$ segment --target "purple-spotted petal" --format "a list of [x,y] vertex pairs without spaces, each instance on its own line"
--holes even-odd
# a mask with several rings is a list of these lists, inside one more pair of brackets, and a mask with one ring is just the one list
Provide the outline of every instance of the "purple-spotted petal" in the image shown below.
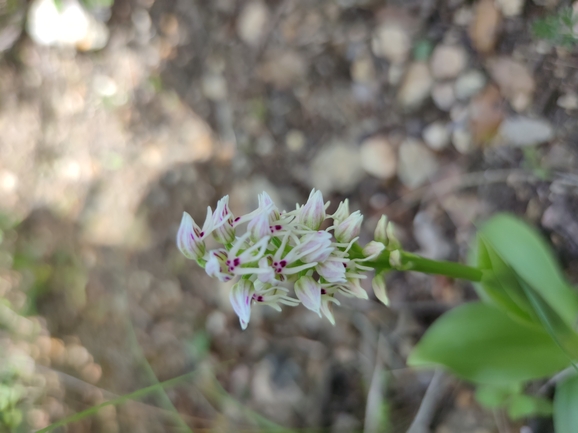
[[200,229],[191,216],[186,212],[184,212],[177,235],[177,245],[182,254],[186,257],[192,260],[197,260],[203,257],[205,253],[205,245],[202,239],[204,233],[202,233]]
[[252,282],[246,279],[242,279],[232,287],[230,294],[230,301],[233,308],[239,319],[242,329],[246,329],[250,319],[251,311],[251,303],[253,294],[255,290]]

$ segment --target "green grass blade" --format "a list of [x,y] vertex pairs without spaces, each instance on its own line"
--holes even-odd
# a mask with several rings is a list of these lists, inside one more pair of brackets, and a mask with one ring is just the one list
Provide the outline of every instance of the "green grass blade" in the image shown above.
[[127,401],[141,398],[160,389],[170,388],[177,385],[190,378],[198,372],[194,371],[183,375],[138,390],[134,392],[102,403],[70,416],[37,431],[36,433],[44,433],[49,432],[59,427],[66,425],[70,423],[79,421],[87,417],[95,414],[104,407],[109,406],[117,406],[126,403]]

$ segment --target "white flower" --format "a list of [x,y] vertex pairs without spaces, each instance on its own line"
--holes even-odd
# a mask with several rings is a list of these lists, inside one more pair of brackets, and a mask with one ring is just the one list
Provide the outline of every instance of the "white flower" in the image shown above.
[[358,237],[361,229],[361,225],[363,220],[363,216],[361,214],[359,210],[350,215],[338,224],[334,229],[334,235],[338,242],[343,243],[348,243],[355,238]]
[[384,215],[383,214],[378,222],[374,232],[374,240],[383,244],[387,246],[388,242],[387,230],[388,222],[388,218]]
[[384,305],[389,306],[389,299],[387,295],[386,288],[385,275],[382,273],[376,274],[372,281],[372,287],[375,295],[377,299],[383,303]]
[[345,200],[339,204],[338,208],[335,213],[331,216],[334,221],[334,225],[336,226],[340,224],[342,222],[350,215],[349,208],[349,202],[347,198],[346,200]]
[[269,217],[267,213],[261,213],[252,219],[249,223],[247,229],[250,233],[251,241],[257,242],[261,239],[271,234],[271,228],[269,224]]
[[288,290],[286,288],[265,283],[255,282],[255,292],[253,295],[253,301],[260,304],[268,305],[278,311],[281,311],[280,304],[291,306],[296,306],[300,304],[299,300],[287,296]]
[[341,303],[331,295],[322,293],[324,291],[322,288],[321,305],[321,311],[330,322],[333,325],[335,325],[335,320],[332,312],[332,308],[331,303],[338,305]]
[[337,257],[331,257],[324,262],[317,265],[315,269],[321,277],[322,277],[328,282],[332,283],[345,282],[347,281],[345,277],[346,271],[346,263],[350,260]]
[[[197,260],[197,264],[204,267],[207,274],[222,281],[240,280],[231,289],[230,300],[244,330],[247,326],[250,318],[252,304],[265,304],[279,311],[282,305],[297,306],[300,302],[307,308],[335,323],[332,311],[333,304],[339,305],[336,294],[368,299],[367,292],[361,287],[360,280],[366,278],[365,272],[374,270],[374,259],[381,255],[387,242],[392,243],[392,227],[383,216],[375,232],[376,240],[367,244],[362,251],[357,242],[363,218],[359,211],[349,214],[349,200],[344,200],[332,216],[333,226],[325,230],[319,230],[326,217],[326,210],[329,204],[324,204],[321,192],[313,189],[305,205],[289,212],[280,212],[267,193],[259,194],[259,207],[248,214],[235,218],[229,208],[229,199],[227,195],[218,202],[215,212],[208,208],[206,219],[202,229],[197,226],[189,214],[184,213],[177,237],[178,248],[186,257]],[[384,303],[387,299],[383,276],[376,276],[372,282],[375,294]],[[204,240],[210,233],[224,246],[207,252]],[[244,234],[236,234],[243,223],[248,223]],[[399,252],[392,251],[391,257],[400,261]],[[292,285],[297,299],[288,296]]]
[[228,205],[229,197],[225,196],[218,202],[217,207],[212,217],[213,223],[213,237],[219,242],[225,244],[231,243],[235,238],[235,230],[233,226],[234,217],[230,210]]
[[376,258],[382,253],[385,248],[385,244],[375,241],[370,241],[363,249],[363,254],[368,261]]
[[252,282],[246,279],[242,279],[230,289],[230,301],[235,312],[238,316],[242,329],[246,329],[250,319],[251,311],[251,303],[255,289]]
[[197,260],[203,257],[205,253],[205,246],[204,239],[210,232],[212,228],[211,210],[209,206],[207,210],[207,217],[202,229],[196,224],[191,216],[186,212],[184,212],[177,235],[177,245],[182,254],[186,257],[192,260]]
[[299,218],[299,222],[313,230],[318,230],[325,218],[325,206],[323,200],[322,194],[320,191],[313,189],[306,204],[300,209]]
[[296,295],[305,307],[316,313],[321,317],[321,285],[311,277],[307,276],[303,276],[296,281],[294,288]]

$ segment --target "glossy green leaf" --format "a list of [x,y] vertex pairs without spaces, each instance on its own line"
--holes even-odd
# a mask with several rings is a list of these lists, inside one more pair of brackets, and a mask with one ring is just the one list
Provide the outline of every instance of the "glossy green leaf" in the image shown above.
[[568,357],[545,331],[539,328],[527,326],[511,318],[497,307],[479,302],[474,302],[457,307],[445,314],[430,327],[409,357],[408,364],[414,366],[437,365],[445,366],[459,376],[474,382],[492,384],[510,384],[548,376],[570,365]]
[[578,424],[578,376],[572,376],[557,385],[554,400],[554,408],[553,412],[554,424],[556,433],[576,433]]
[[537,231],[521,221],[507,214],[500,214],[489,220],[479,232],[479,236],[487,246],[491,247],[516,274],[530,285],[534,291],[540,295],[564,321],[571,329],[575,329],[576,321],[578,317],[578,295],[574,289],[568,285],[564,278],[561,270],[550,248]]
[[480,298],[487,302],[492,302],[521,321],[527,323],[534,323],[538,321],[525,295],[519,286],[515,272],[509,267],[493,249],[490,244],[488,246],[480,236],[478,239],[478,252],[476,260],[478,268],[484,270],[484,275],[482,281],[475,286]]

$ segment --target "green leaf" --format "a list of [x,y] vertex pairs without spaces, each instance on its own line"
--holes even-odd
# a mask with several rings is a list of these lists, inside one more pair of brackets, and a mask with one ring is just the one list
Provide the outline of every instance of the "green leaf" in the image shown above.
[[497,253],[506,264],[538,294],[544,299],[571,329],[575,329],[576,321],[578,317],[578,295],[575,290],[566,283],[561,270],[550,248],[539,234],[532,228],[514,217],[504,214],[499,214],[488,221],[479,232],[479,237]]
[[476,259],[478,268],[485,271],[481,283],[474,285],[481,299],[487,302],[492,302],[521,321],[530,324],[538,321],[534,314],[530,304],[518,283],[517,276],[513,270],[507,265],[493,249],[492,247],[484,242],[483,238],[478,237],[478,254]]
[[519,394],[521,391],[521,383],[517,383],[509,386],[501,385],[480,385],[476,388],[475,395],[476,400],[483,406],[490,409],[497,408],[504,405],[508,399],[514,394]]
[[550,400],[544,398],[531,396],[522,394],[514,395],[508,403],[508,410],[507,408],[508,415],[512,420],[516,420],[532,416],[548,416],[552,414],[552,404]]
[[556,433],[575,433],[578,425],[578,376],[572,376],[557,385],[554,400],[553,416],[555,429]]
[[548,376],[568,366],[570,362],[567,356],[544,330],[524,325],[512,319],[505,313],[493,306],[479,302],[474,302],[457,307],[445,314],[431,326],[414,349],[408,360],[408,364],[414,366],[439,365],[445,366],[459,376],[474,382],[490,384],[510,384]]

